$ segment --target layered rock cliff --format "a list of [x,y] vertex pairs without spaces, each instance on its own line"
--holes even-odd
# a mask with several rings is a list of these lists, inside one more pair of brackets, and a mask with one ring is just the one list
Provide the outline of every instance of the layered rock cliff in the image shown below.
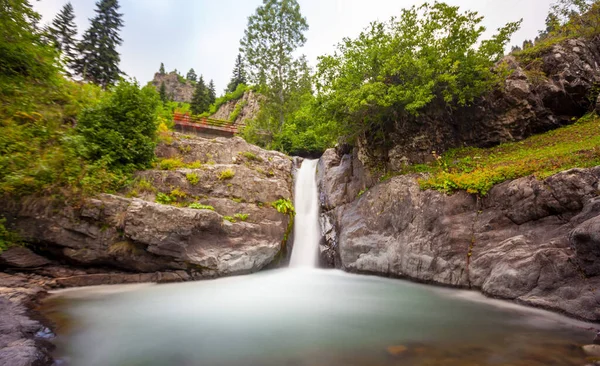
[[497,185],[483,198],[463,192],[448,195],[435,191],[421,191],[417,182],[418,176],[398,176],[376,185],[356,155],[328,150],[321,159],[318,176],[322,209],[321,223],[325,239],[321,246],[322,263],[349,271],[408,278],[423,282],[477,289],[489,296],[513,300],[530,305],[550,309],[591,321],[600,321],[600,203],[599,190],[600,168],[569,170],[540,181],[532,177],[523,178]]
[[[136,186],[120,195],[102,194],[84,201],[77,205],[69,205],[49,199],[32,198],[6,203],[1,209],[3,214],[37,254],[23,248],[15,248],[0,255],[0,267],[15,271],[32,271],[47,278],[50,286],[76,286],[112,283],[178,281],[248,273],[257,271],[272,263],[281,252],[283,239],[288,228],[289,217],[276,211],[269,203],[281,198],[292,199],[291,159],[280,153],[263,150],[238,138],[229,139],[221,138],[211,140],[177,135],[172,143],[159,145],[156,152],[159,158],[179,161],[188,168],[143,171],[138,173],[138,180],[144,182],[143,189]],[[161,195],[177,200],[171,205],[160,204],[154,201]],[[196,203],[200,209],[187,208],[190,203]]]

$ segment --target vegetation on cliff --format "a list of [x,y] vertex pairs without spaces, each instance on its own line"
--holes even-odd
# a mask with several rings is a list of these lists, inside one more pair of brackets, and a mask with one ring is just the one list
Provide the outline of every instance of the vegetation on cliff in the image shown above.
[[[459,190],[484,195],[496,184],[530,175],[543,179],[562,171],[573,168],[586,168],[600,165],[600,118],[595,114],[590,114],[572,125],[564,127],[517,142],[506,143],[489,149],[470,147],[454,149],[440,155],[434,153],[435,161],[431,163],[408,166],[400,173],[428,173],[425,177],[420,179],[420,186],[425,189],[433,189],[449,193]],[[391,176],[387,175],[383,179]]]
[[[155,135],[157,110],[153,108],[159,95],[151,89],[140,90],[136,83],[121,82],[117,89],[104,91],[97,86],[70,81],[63,77],[59,54],[54,46],[45,42],[46,33],[34,27],[39,18],[26,0],[10,0],[1,8],[0,71],[0,196],[17,196],[29,194],[59,195],[68,197],[114,191],[126,183],[133,168],[143,166],[152,158],[148,153]],[[72,128],[78,123],[78,128]]]

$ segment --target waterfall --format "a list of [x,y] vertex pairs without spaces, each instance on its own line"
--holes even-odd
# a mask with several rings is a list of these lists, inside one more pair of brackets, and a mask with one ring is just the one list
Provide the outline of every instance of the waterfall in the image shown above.
[[306,160],[305,158],[298,172],[295,185],[294,202],[296,213],[294,225],[294,236],[293,247],[290,264],[291,267],[316,267],[318,258],[318,247],[321,236],[318,222],[319,208],[318,190],[315,177],[318,160]]

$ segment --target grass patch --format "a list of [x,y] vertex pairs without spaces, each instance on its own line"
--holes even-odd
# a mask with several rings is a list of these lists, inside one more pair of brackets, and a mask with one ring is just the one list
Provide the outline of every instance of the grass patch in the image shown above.
[[231,169],[227,169],[222,171],[218,174],[218,179],[221,180],[227,180],[231,179],[235,176],[235,172]]
[[185,164],[181,159],[182,158],[167,158],[163,159],[159,159],[155,164],[156,169],[164,170],[173,170],[182,168],[186,165]]
[[426,172],[431,176],[418,181],[422,189],[433,189],[449,193],[459,190],[485,195],[495,185],[505,181],[531,175],[543,179],[558,172],[576,167],[585,168],[600,165],[600,118],[593,113],[584,117],[574,124],[532,137],[519,142],[505,143],[493,148],[483,149],[470,147],[451,150],[437,158],[436,162],[407,167],[402,173]]

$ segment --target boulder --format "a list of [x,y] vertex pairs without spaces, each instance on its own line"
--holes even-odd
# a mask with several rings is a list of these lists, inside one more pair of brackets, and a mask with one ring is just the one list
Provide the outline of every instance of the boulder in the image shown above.
[[24,247],[12,247],[5,251],[0,254],[0,263],[1,263],[8,267],[17,268],[32,268],[44,266],[52,262],[46,258],[41,256],[34,253],[30,250]]

